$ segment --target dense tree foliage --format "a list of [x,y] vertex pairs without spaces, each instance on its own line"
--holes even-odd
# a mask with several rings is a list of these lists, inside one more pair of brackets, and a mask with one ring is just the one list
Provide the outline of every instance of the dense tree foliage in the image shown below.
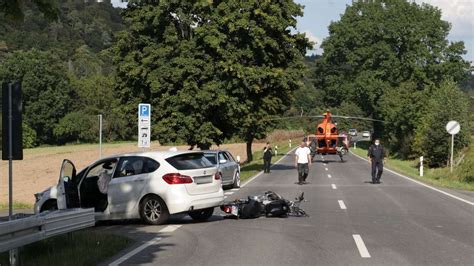
[[22,20],[24,17],[25,8],[25,4],[30,6],[34,5],[48,20],[55,20],[58,18],[59,10],[58,5],[58,1],[54,0],[23,0],[25,1],[19,0],[0,0],[0,14],[2,14],[9,19]]
[[86,3],[82,0],[62,1],[59,7],[58,21],[51,21],[44,17],[39,7],[32,1],[25,1],[22,7],[23,19],[19,21],[0,16],[0,82],[18,81],[22,82],[24,98],[24,147],[31,147],[36,145],[83,141],[95,141],[97,137],[97,115],[101,112],[104,116],[104,137],[108,139],[122,139],[131,135],[125,136],[120,109],[114,93],[114,74],[110,56],[105,49],[111,45],[114,32],[123,29],[122,20],[118,10],[112,7],[109,0],[102,3]]
[[118,69],[119,86],[123,102],[129,103],[127,112],[130,117],[135,116],[136,106],[140,101],[150,102],[154,107],[153,118],[158,139],[163,142],[182,140],[205,149],[212,143],[220,143],[227,137],[238,135],[248,143],[248,159],[252,160],[250,147],[253,140],[264,137],[271,124],[267,117],[283,113],[291,103],[293,91],[301,87],[304,67],[303,56],[310,44],[304,35],[290,32],[296,27],[296,16],[302,16],[302,7],[291,1],[280,1],[276,3],[269,1],[208,1],[164,1],[145,3],[139,1],[130,5],[123,13],[128,29],[120,34],[113,49]]
[[385,120],[384,124],[374,123],[375,134],[381,136],[384,132],[389,147],[403,157],[412,156],[416,153],[412,144],[417,126],[420,122],[420,107],[427,106],[430,93],[434,93],[443,81],[449,79],[457,83],[463,79],[468,65],[461,57],[465,52],[463,42],[448,42],[446,38],[450,29],[450,23],[441,20],[441,10],[430,5],[413,3],[403,0],[376,0],[374,1],[357,1],[347,8],[340,20],[332,23],[329,27],[329,37],[323,41],[324,54],[322,59],[317,66],[315,87],[325,90],[325,102],[332,106],[338,106],[345,102],[353,102],[363,110],[365,114],[373,118]]
[[438,87],[431,88],[429,92],[429,99],[426,105],[420,109],[421,117],[418,121],[420,122],[416,128],[413,148],[419,155],[424,155],[427,161],[430,166],[445,166],[449,158],[450,136],[446,131],[445,126],[448,121],[453,120],[458,121],[461,125],[462,129],[459,134],[455,135],[455,143],[454,147],[457,152],[469,143],[470,135],[469,126],[470,126],[468,110],[469,101],[453,81],[445,81]]

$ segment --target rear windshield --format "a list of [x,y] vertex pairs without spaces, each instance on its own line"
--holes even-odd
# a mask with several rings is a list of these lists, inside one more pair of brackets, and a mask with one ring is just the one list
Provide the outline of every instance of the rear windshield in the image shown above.
[[215,153],[206,153],[204,154],[206,159],[207,159],[214,165],[216,165],[217,164],[216,155]]
[[189,153],[185,154],[182,154],[166,159],[166,161],[178,170],[190,170],[204,168],[208,168],[213,167],[213,164],[205,157],[203,153]]

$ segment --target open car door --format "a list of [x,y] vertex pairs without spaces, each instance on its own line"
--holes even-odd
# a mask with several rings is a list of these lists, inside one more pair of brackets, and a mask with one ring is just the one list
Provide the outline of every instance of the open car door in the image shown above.
[[78,181],[76,175],[76,170],[74,165],[70,160],[65,159],[62,164],[60,175],[57,187],[57,204],[59,210],[63,210],[69,208],[75,208],[80,207],[80,202],[78,192]]

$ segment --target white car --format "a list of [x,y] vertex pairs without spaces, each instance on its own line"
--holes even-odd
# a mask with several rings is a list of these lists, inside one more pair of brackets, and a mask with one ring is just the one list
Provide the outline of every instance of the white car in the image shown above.
[[370,138],[370,132],[368,131],[363,131],[362,136],[366,138]]
[[76,175],[74,165],[68,160],[64,160],[58,185],[36,194],[35,213],[51,210],[69,208],[95,208],[96,220],[129,219],[141,218],[146,224],[165,224],[170,214],[187,213],[195,220],[206,220],[212,216],[214,208],[221,205],[224,200],[221,178],[215,166],[206,158],[202,152],[182,151],[167,151],[165,152],[149,152],[119,155],[100,160],[85,168]]
[[353,136],[357,136],[357,130],[355,129],[349,129],[348,134],[349,132],[349,135]]

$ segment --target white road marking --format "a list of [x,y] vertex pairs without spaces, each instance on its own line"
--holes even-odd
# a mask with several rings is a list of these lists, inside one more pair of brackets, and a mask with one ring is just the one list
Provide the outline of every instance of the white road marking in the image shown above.
[[371,256],[368,251],[367,247],[365,246],[364,242],[361,237],[360,235],[356,234],[352,236],[355,242],[360,254],[362,258],[370,258]]
[[333,177],[329,174],[328,173],[328,178],[332,178]]
[[232,191],[239,191],[239,188],[234,188],[232,189],[230,190]]
[[328,171],[328,168],[325,168],[326,171]]
[[322,164],[325,166],[328,164],[324,163]]
[[224,195],[231,195],[235,192],[225,192]]
[[159,237],[157,237],[145,243],[128,253],[111,263],[110,262],[109,266],[115,266],[119,265],[127,260],[133,256],[137,254],[146,248],[154,244],[160,240],[162,239]]
[[161,233],[170,233],[176,230],[182,226],[183,225],[169,225],[159,231]]
[[344,210],[347,209],[347,208],[344,202],[342,201],[344,200],[338,200],[338,201],[340,208]]
[[[119,265],[132,257],[145,249],[150,246],[156,243],[162,239],[161,237],[157,237],[141,245],[123,256],[108,265],[111,266],[115,266]],[[180,225],[169,225],[159,231],[161,233],[170,233],[176,230],[182,226]]]
[[[403,175],[391,170],[384,167],[384,171],[385,170],[394,174],[405,179],[413,182],[423,186],[430,189],[438,192],[450,197],[458,200],[462,202],[466,203],[470,205],[474,205],[474,202],[472,202],[449,193],[418,181],[411,178]],[[368,160],[358,155],[351,152],[351,154],[352,154],[359,158],[363,160],[368,161]]]
[[337,189],[336,185],[335,184],[331,184],[332,188],[333,189]]

